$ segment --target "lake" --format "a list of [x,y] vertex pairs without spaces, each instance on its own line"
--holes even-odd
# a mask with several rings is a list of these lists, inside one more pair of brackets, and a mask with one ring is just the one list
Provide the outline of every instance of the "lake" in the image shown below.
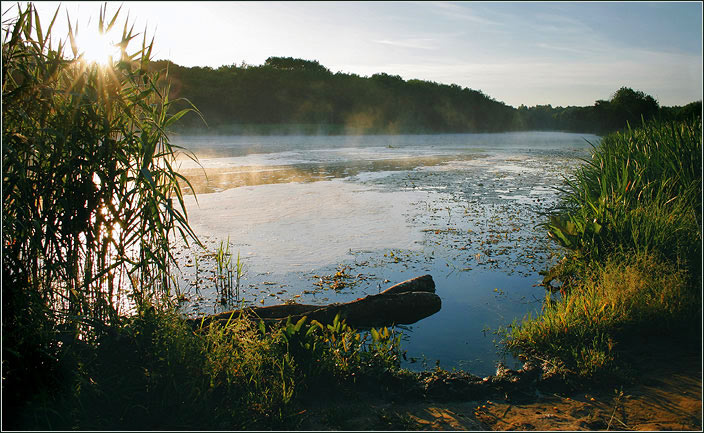
[[[540,313],[545,294],[538,272],[561,258],[565,252],[546,237],[543,214],[556,203],[556,186],[583,161],[600,138],[594,135],[554,132],[478,134],[321,136],[271,136],[173,135],[172,142],[195,153],[202,168],[186,157],[178,159],[179,170],[190,180],[198,202],[191,194],[185,197],[190,224],[206,246],[206,250],[177,243],[176,256],[181,268],[176,274],[185,297],[181,307],[190,317],[224,311],[243,305],[263,306],[291,302],[318,304],[349,301],[375,293],[401,281],[428,273],[432,275],[443,306],[439,312],[414,324],[399,327],[406,356],[403,366],[415,370],[436,366],[463,369],[478,375],[493,374],[500,360],[515,368],[518,361],[500,352],[500,338],[494,332],[529,313]],[[238,254],[244,269],[237,301],[220,303],[215,288],[216,264],[212,254],[228,242],[234,263]]]

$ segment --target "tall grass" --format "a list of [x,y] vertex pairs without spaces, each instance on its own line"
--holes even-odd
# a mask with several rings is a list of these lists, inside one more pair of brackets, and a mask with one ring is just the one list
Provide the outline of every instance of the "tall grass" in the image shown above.
[[696,275],[701,255],[701,210],[702,124],[701,117],[687,121],[663,123],[655,122],[647,123],[635,130],[630,129],[604,137],[599,146],[594,148],[591,159],[568,180],[563,192],[563,202],[561,211],[552,217],[547,225],[551,237],[580,255],[594,259],[603,258],[614,252],[624,250],[657,254],[670,261],[684,261],[691,272]]
[[593,150],[591,159],[574,174],[562,191],[562,205],[546,225],[551,236],[571,252],[549,272],[545,282],[557,279],[562,282],[560,299],[547,301],[540,316],[515,322],[507,335],[507,346],[517,352],[526,352],[552,363],[557,371],[587,377],[618,373],[626,367],[620,356],[634,348],[633,342],[642,342],[645,337],[670,339],[674,333],[700,342],[701,295],[702,161],[702,124],[701,117],[685,121],[665,123],[655,122],[607,136]]
[[595,377],[621,374],[624,368],[618,355],[645,340],[670,339],[673,333],[691,332],[687,328],[695,324],[693,318],[700,316],[701,298],[688,282],[689,277],[685,271],[645,253],[621,253],[609,257],[605,262],[589,266],[576,286],[559,300],[546,303],[539,317],[529,317],[521,321],[515,321],[509,334],[508,346],[517,351],[531,354],[554,364],[560,373],[571,373],[585,377]]
[[[167,267],[174,261],[167,241],[172,232],[196,238],[188,225],[179,181],[188,182],[171,167],[179,148],[169,143],[167,129],[189,110],[169,115],[168,87],[158,86],[159,75],[145,72],[154,41],[148,42],[145,34],[140,48],[129,53],[128,46],[137,36],[126,20],[120,41],[121,58],[107,65],[86,62],[82,57],[71,22],[68,37],[70,53],[66,53],[66,41],[52,39],[51,34],[58,10],[50,24],[43,29],[37,12],[30,3],[25,9],[18,7],[18,18],[5,26],[3,46],[3,272],[5,283],[19,290],[37,292],[45,304],[59,314],[105,322],[116,319],[119,314],[121,287],[130,287],[126,295],[158,301],[171,290]],[[111,31],[120,11],[109,19],[103,7],[98,24],[99,33]]]
[[[168,269],[176,264],[168,244],[175,234],[200,243],[189,226],[179,182],[191,186],[171,165],[181,149],[169,143],[168,130],[187,110],[170,115],[169,87],[161,74],[146,72],[153,44],[143,34],[141,46],[131,52],[127,48],[137,36],[126,20],[121,34],[119,59],[106,65],[86,62],[75,42],[78,24],[70,24],[66,40],[51,39],[52,29],[59,12],[45,28],[32,4],[18,7],[17,18],[3,24],[2,64],[3,172],[2,270],[3,274],[3,428],[76,429],[231,429],[288,426],[303,393],[312,389],[343,393],[346,385],[363,378],[379,387],[382,376],[399,370],[400,337],[385,328],[362,336],[337,319],[330,325],[301,321],[270,329],[241,317],[194,332],[169,304],[173,282]],[[238,297],[244,262],[232,260],[228,244],[217,251],[219,289],[226,298]],[[98,22],[99,33],[112,30],[120,11],[109,17],[103,7]]]
[[[2,129],[3,217],[2,221],[3,275],[3,388],[25,392],[33,388],[27,385],[55,362],[58,330],[86,341],[107,325],[119,323],[128,304],[146,302],[163,303],[172,288],[168,269],[174,262],[169,246],[169,237],[177,234],[197,240],[188,223],[179,181],[189,184],[171,165],[180,149],[169,142],[167,131],[189,109],[170,115],[169,87],[160,83],[161,74],[146,72],[154,43],[143,33],[139,47],[130,49],[139,36],[126,19],[118,43],[120,54],[106,65],[86,61],[76,43],[79,24],[69,22],[69,33],[59,41],[51,34],[59,13],[58,8],[49,24],[42,23],[32,3],[17,7],[16,18],[3,22],[2,63]],[[115,31],[120,10],[109,16],[104,5],[97,22],[99,33]],[[14,378],[30,381],[13,387]]]
[[293,429],[301,419],[307,401],[333,396],[350,397],[358,390],[350,384],[363,382],[369,391],[378,393],[393,382],[387,380],[399,371],[399,336],[385,329],[363,336],[352,330],[341,320],[325,326],[305,319],[267,329],[264,325],[236,315],[224,324],[216,323],[196,333],[174,311],[147,308],[118,327],[113,335],[102,335],[96,350],[88,350],[74,343],[64,362],[76,364],[65,374],[63,392],[56,394],[40,394],[12,416],[14,428],[44,429],[193,430]]

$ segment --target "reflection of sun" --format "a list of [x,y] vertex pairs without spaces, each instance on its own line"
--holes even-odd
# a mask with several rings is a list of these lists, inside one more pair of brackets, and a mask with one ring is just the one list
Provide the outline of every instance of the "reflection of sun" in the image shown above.
[[77,40],[78,48],[86,62],[95,62],[99,64],[109,64],[111,58],[118,59],[119,55],[119,51],[109,34],[88,34],[78,35]]

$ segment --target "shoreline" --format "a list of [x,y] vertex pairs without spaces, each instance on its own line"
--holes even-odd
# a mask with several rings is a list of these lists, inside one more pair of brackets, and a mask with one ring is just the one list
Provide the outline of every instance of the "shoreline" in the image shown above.
[[[312,406],[304,416],[300,429],[309,430],[475,430],[563,430],[679,430],[696,431],[702,428],[702,354],[694,351],[668,352],[651,353],[653,362],[644,359],[638,366],[638,381],[568,385],[560,379],[542,383],[535,366],[521,372],[506,371],[501,375],[479,378],[468,373],[427,371],[418,374],[425,379],[425,389],[414,395],[399,391],[400,398],[374,399],[368,403],[353,404],[340,401]],[[448,389],[456,393],[448,398],[443,392]],[[348,412],[348,417],[331,415]],[[671,353],[679,355],[673,359]]]

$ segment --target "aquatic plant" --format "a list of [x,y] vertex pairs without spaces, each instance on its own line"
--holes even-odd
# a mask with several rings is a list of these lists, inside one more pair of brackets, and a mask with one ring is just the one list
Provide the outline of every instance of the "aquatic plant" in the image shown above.
[[[241,260],[239,250],[238,252],[237,259],[235,263],[234,270],[235,281],[236,299],[239,303],[240,295],[240,287],[241,279],[244,275],[244,262]],[[232,275],[232,269],[231,272]]]
[[562,245],[590,258],[604,257],[620,249],[631,249],[639,252],[660,254],[672,261],[687,261],[690,272],[694,271],[701,255],[701,184],[702,126],[700,118],[688,121],[664,123],[650,122],[637,129],[631,129],[605,137],[598,147],[594,147],[591,158],[568,180],[564,189],[562,206],[546,225],[550,235]]
[[244,263],[238,251],[237,260],[233,262],[230,250],[230,239],[228,235],[227,242],[221,241],[218,248],[213,255],[216,266],[215,287],[221,303],[226,304],[232,301],[239,302],[240,298],[240,290],[241,278],[245,275]]
[[194,256],[194,261],[195,281],[195,288],[197,294],[199,291],[199,261],[198,256],[196,253]]
[[221,303],[226,303],[229,299],[229,288],[227,287],[229,283],[228,275],[226,273],[231,259],[231,255],[229,251],[229,237],[227,243],[221,241],[217,250],[215,251],[214,256],[216,264],[215,287],[220,296]]

